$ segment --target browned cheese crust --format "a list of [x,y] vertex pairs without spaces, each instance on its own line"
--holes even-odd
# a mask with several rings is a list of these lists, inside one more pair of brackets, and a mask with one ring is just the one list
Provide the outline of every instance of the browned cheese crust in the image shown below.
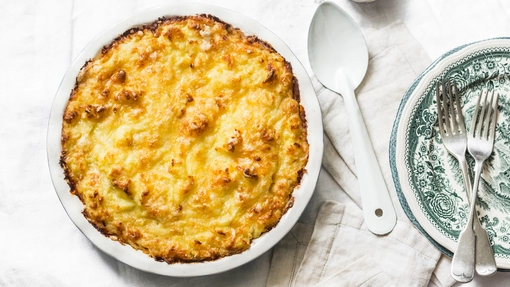
[[170,263],[212,260],[242,252],[250,247],[251,241],[275,226],[293,202],[292,192],[300,183],[308,157],[307,128],[303,109],[299,102],[299,89],[290,64],[267,43],[250,36],[210,15],[198,15],[187,17],[161,18],[151,24],[126,31],[81,68],[63,116],[61,165],[71,190],[84,204],[83,214],[102,234],[146,253],[156,259]]

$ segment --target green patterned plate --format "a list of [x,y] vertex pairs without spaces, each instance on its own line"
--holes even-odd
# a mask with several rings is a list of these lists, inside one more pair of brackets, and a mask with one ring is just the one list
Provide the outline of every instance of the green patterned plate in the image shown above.
[[[405,94],[397,114],[390,141],[390,162],[394,181],[401,205],[412,222],[436,247],[448,256],[455,250],[459,234],[466,224],[469,210],[461,173],[456,160],[448,153],[443,144],[438,129],[435,95],[435,84],[442,78],[456,79],[462,96],[461,102],[467,129],[469,129],[476,100],[482,90],[487,89],[500,93],[498,124],[496,130],[495,150],[484,166],[478,197],[478,215],[482,225],[487,229],[496,258],[498,269],[510,269],[510,77],[510,38],[498,38],[477,42],[459,47],[445,54],[433,63],[418,77]],[[475,162],[468,155],[468,162],[472,168]]]

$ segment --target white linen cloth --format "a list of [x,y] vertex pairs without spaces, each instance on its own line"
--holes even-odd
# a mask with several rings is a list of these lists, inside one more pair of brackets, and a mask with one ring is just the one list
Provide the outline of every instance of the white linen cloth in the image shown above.
[[[378,236],[371,233],[364,225],[362,212],[359,208],[347,206],[331,201],[327,201],[322,205],[314,228],[312,237],[308,244],[304,258],[295,274],[288,268],[296,263],[294,260],[298,259],[297,252],[291,249],[298,245],[292,246],[292,239],[298,238],[309,233],[311,225],[299,227],[292,231],[292,238],[287,238],[274,250],[272,266],[267,286],[334,286],[335,284],[345,286],[427,286],[441,254],[407,223],[399,222],[391,233],[385,236]],[[305,238],[301,243],[300,249],[307,243]],[[442,286],[450,286],[454,283],[449,280],[451,284]],[[296,253],[296,257],[288,255]]]
[[[369,67],[362,85],[357,90],[357,97],[385,179],[397,211],[398,222],[392,232],[384,236],[374,235],[364,226],[351,142],[342,98],[315,81],[316,89],[323,113],[325,134],[325,151],[322,164],[339,186],[333,192],[344,193],[349,197],[341,199],[341,203],[333,201],[325,201],[321,206],[310,241],[306,240],[311,225],[297,227],[274,250],[268,286],[331,286],[337,284],[345,286],[427,286],[441,255],[410,223],[400,206],[393,185],[388,160],[388,146],[393,120],[404,92],[411,83],[429,64],[430,60],[421,47],[408,31],[404,25],[399,22],[377,31],[365,31],[369,54]],[[438,286],[451,286],[455,282],[449,276],[441,279],[444,283]],[[322,190],[319,182],[318,193]],[[306,251],[303,255],[303,249],[307,245]]]
[[[69,220],[54,191],[48,171],[45,146],[47,122],[53,98],[60,81],[70,63],[94,36],[121,19],[143,9],[178,0],[122,0],[18,1],[0,0],[0,97],[2,101],[0,116],[0,286],[180,286],[267,286],[269,269],[277,268],[276,264],[271,265],[272,251],[243,266],[221,274],[192,278],[173,278],[146,273],[130,267],[104,254],[92,245]],[[476,0],[381,0],[370,3],[355,3],[350,0],[334,0],[360,24],[366,36],[400,19],[417,39],[431,59],[458,45],[486,38],[510,35],[510,2],[503,0],[480,1]],[[182,0],[181,2],[201,2],[224,7],[244,14],[258,21],[285,41],[310,73],[306,47],[308,26],[319,0],[276,0],[254,1],[224,0]],[[328,167],[333,177],[325,169],[321,174],[316,192],[309,206],[292,232],[298,238],[295,258],[303,258],[320,205],[326,200],[341,202],[347,208],[357,208],[355,173],[343,168],[338,171]],[[464,286],[510,286],[510,274],[500,273],[491,278],[476,278],[475,282]],[[442,256],[434,273],[439,278],[448,278],[449,260]],[[387,134],[380,144],[384,151],[378,158],[381,166],[387,166]],[[364,114],[381,113],[374,110],[369,102],[360,106]],[[380,126],[388,128],[391,122],[370,123],[370,132]],[[386,105],[391,99],[383,99],[375,104]],[[394,108],[399,102],[392,99],[390,105]],[[346,138],[344,151],[351,149]],[[346,159],[346,165],[352,166],[352,160]],[[282,250],[280,245],[275,251],[275,256]],[[338,113],[342,115],[342,106],[340,101]],[[359,87],[365,91],[370,87]],[[346,180],[337,182],[333,178]],[[405,220],[404,216],[399,216],[399,220]],[[371,53],[377,52],[372,46]],[[289,236],[281,243],[288,242]]]

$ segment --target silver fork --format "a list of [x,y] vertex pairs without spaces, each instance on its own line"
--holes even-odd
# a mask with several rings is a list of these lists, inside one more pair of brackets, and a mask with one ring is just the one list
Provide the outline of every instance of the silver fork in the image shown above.
[[[461,171],[468,199],[471,197],[472,193],[466,158],[467,142],[466,131],[460,103],[460,97],[456,83],[450,84],[441,79],[441,89],[440,84],[436,82],[436,100],[438,115],[439,128],[444,145],[451,155],[455,157],[459,163],[459,167]],[[476,269],[479,274],[490,274],[495,267],[495,263],[491,246],[486,232],[483,228],[478,220],[474,220],[472,224],[474,232],[477,236],[472,240],[474,245],[476,239],[476,249],[472,248],[471,253],[474,261],[476,250],[476,261],[468,263],[458,258],[452,262],[452,275],[454,279],[460,282],[469,282],[474,278],[475,262],[476,262]]]
[[[483,236],[487,237],[487,233],[481,234],[481,232],[475,234],[474,226],[474,222],[478,222],[476,207],[477,194],[480,177],[485,160],[491,155],[494,145],[494,139],[497,116],[497,107],[499,95],[494,96],[494,89],[489,99],[488,91],[484,95],[483,90],[478,99],[471,126],[468,141],[468,150],[475,160],[475,174],[473,186],[473,191],[470,197],[471,206],[467,224],[464,230],[460,234],[457,247],[452,264],[452,275],[455,271],[455,275],[468,279],[473,275],[469,273],[469,269],[475,264],[474,252],[478,247],[475,243],[475,238]],[[492,249],[483,255],[489,257],[495,262],[487,261],[486,266],[482,266],[483,271],[477,270],[477,274],[485,276],[490,275],[496,272],[496,266]],[[454,270],[454,266],[460,268]]]

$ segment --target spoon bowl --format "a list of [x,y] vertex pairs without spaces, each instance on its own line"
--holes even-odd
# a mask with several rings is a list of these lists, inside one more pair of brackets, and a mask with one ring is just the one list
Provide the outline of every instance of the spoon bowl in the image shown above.
[[385,182],[374,152],[367,130],[354,93],[355,88],[360,84],[364,77],[368,66],[368,50],[362,32],[354,21],[348,14],[335,4],[331,2],[323,2],[318,6],[311,23],[308,36],[308,51],[311,67],[320,82],[329,89],[342,95],[345,103],[350,133],[352,140],[356,167],[365,222],[368,229],[375,234],[382,235],[392,231],[396,223],[396,214]]
[[343,70],[349,79],[353,88],[356,88],[362,81],[366,73],[368,65],[368,50],[362,33],[353,19],[347,13],[332,2],[324,2],[319,5],[316,11],[310,26],[308,46],[310,64],[314,72],[321,83],[329,89],[339,93],[338,81],[336,76],[337,70]]

